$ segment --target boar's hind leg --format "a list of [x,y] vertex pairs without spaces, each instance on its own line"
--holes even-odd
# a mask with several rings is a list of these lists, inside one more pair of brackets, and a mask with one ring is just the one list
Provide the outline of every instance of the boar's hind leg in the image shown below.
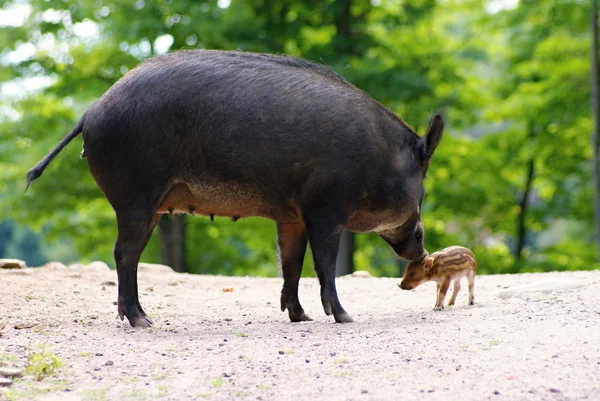
[[336,261],[342,228],[342,224],[334,223],[326,218],[319,218],[314,215],[304,219],[309,241],[313,255],[315,269],[321,285],[321,298],[324,310],[327,315],[333,314],[336,322],[341,323],[352,322],[353,320],[341,305],[338,297],[335,283]]
[[305,229],[302,224],[277,224],[278,246],[278,250],[284,282],[281,294],[281,311],[288,310],[290,320],[293,322],[306,321],[312,320],[305,314],[298,297],[298,288],[302,267],[307,245],[307,238]]
[[122,321],[125,315],[133,327],[148,327],[152,325],[152,321],[145,314],[140,304],[138,296],[137,267],[140,257],[151,235],[160,215],[139,209],[135,210],[128,209],[124,211],[117,210],[118,236],[114,252],[119,285],[118,290],[118,312]]

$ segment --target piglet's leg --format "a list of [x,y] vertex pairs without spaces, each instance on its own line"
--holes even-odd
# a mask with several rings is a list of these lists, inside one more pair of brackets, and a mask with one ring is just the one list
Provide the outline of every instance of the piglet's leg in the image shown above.
[[436,311],[438,311],[444,309],[444,302],[446,294],[450,284],[450,280],[448,279],[444,279],[444,281],[440,284],[438,284],[438,296],[436,305],[434,309]]
[[458,293],[459,292],[461,287],[460,282],[460,278],[458,278],[454,280],[453,285],[453,292],[451,297],[448,303],[448,306],[453,306],[455,303],[456,298]]
[[474,272],[470,274],[469,274],[467,278],[468,278],[468,282],[469,300],[469,305],[474,305],[474,284],[475,274]]

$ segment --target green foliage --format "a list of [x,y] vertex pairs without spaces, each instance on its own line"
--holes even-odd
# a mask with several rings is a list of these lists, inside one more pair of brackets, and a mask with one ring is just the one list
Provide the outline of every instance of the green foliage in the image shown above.
[[[444,110],[448,128],[429,168],[423,212],[426,248],[431,252],[456,243],[473,248],[477,256],[480,274],[598,268],[593,243],[589,134],[592,130],[589,77],[590,37],[588,33],[589,5],[565,0],[520,0],[516,8],[490,14],[479,0],[336,1],[324,0],[318,2],[237,0],[222,8],[217,1],[173,1],[151,0],[117,4],[101,1],[30,0],[31,12],[22,25],[0,25],[0,47],[8,56],[1,60],[0,79],[3,100],[0,110],[0,211],[0,257],[27,255],[29,264],[39,264],[51,258],[67,261],[103,260],[112,265],[112,250],[116,235],[114,213],[94,183],[84,160],[79,158],[81,139],[73,141],[24,195],[25,173],[70,131],[86,108],[119,78],[145,58],[168,49],[213,48],[288,53],[333,66],[336,71],[392,109],[422,135],[433,111]],[[275,227],[271,221],[255,218],[238,221],[195,217],[187,219],[186,262],[192,273],[277,276]],[[355,267],[379,275],[398,275],[399,264],[390,248],[374,233],[356,236]],[[525,218],[527,233],[522,259],[515,259],[516,227],[530,159],[536,167]],[[159,240],[155,232],[141,260],[159,262]],[[47,79],[40,89],[28,92],[18,83],[41,76]],[[306,257],[303,275],[314,275],[310,253]],[[9,84],[17,87],[7,96]]]
[[52,376],[56,370],[60,368],[62,364],[60,359],[53,353],[43,349],[39,352],[35,352],[28,355],[28,365],[25,372],[34,376],[35,380],[40,381],[49,376]]

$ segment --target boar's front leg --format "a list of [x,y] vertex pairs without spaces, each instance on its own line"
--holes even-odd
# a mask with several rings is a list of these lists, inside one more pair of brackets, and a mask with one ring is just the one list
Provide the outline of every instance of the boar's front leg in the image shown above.
[[326,214],[321,214],[313,213],[305,217],[305,225],[314,260],[315,269],[321,285],[321,298],[324,310],[327,315],[333,314],[336,322],[341,323],[353,322],[352,318],[343,308],[338,298],[335,282],[336,266],[336,261],[342,229],[341,223],[331,221]]
[[298,292],[298,288],[302,267],[307,245],[307,238],[306,231],[303,224],[277,224],[278,246],[278,254],[280,261],[284,282],[281,294],[281,311],[288,310],[290,320],[293,322],[306,321],[312,320],[305,313],[299,301]]
[[152,213],[145,213],[139,210],[129,210],[125,211],[117,211],[118,237],[115,245],[114,254],[118,279],[118,313],[121,320],[126,316],[132,327],[150,327],[153,323],[145,314],[139,302],[137,276],[137,266],[141,255],[151,235],[160,215]]

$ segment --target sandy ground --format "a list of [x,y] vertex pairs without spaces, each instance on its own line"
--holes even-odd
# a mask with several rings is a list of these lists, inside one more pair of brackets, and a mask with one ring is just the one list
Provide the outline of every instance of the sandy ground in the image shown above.
[[[400,291],[396,279],[349,276],[337,279],[340,300],[357,322],[350,324],[335,324],[332,317],[325,316],[320,305],[318,282],[314,279],[301,279],[300,299],[313,322],[291,323],[279,309],[280,279],[221,277],[140,271],[141,303],[156,324],[150,329],[134,329],[116,317],[116,273],[101,267],[92,268],[0,270],[0,326],[5,325],[0,337],[0,366],[23,368],[28,364],[27,356],[43,350],[59,357],[62,364],[56,375],[37,382],[26,373],[9,387],[0,389],[0,399],[33,400],[295,400],[600,400],[600,271],[492,276],[479,276],[476,280],[476,306],[467,306],[466,284],[454,308],[433,312],[435,285],[430,282],[413,291]],[[34,327],[17,329],[13,326],[24,323]],[[234,292],[224,292],[223,287],[233,287]]]

